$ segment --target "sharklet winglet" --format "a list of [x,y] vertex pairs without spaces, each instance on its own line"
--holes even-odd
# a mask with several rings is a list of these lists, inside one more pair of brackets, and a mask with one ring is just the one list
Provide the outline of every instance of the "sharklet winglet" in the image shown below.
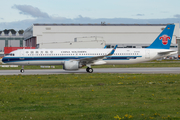
[[113,49],[108,55],[113,55],[118,45],[116,45]]

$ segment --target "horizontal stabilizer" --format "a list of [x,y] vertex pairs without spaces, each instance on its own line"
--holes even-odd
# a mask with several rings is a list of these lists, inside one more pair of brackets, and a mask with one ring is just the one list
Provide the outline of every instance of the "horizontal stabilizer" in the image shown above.
[[177,54],[177,51],[166,51],[164,52],[158,52],[158,54],[162,56],[167,55],[168,55],[171,54],[169,55],[176,54]]

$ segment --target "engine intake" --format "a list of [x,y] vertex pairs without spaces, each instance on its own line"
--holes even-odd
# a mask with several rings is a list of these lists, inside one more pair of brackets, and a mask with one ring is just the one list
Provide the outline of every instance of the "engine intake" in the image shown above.
[[63,67],[64,70],[77,70],[82,67],[80,65],[79,62],[80,61],[74,61],[70,60],[72,61],[65,61]]

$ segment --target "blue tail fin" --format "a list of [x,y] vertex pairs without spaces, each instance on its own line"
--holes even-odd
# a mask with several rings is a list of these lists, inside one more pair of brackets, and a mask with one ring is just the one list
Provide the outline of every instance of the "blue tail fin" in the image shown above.
[[146,48],[155,49],[169,49],[171,44],[171,42],[173,35],[175,25],[173,24],[169,25],[166,26],[166,27],[155,40],[149,47]]

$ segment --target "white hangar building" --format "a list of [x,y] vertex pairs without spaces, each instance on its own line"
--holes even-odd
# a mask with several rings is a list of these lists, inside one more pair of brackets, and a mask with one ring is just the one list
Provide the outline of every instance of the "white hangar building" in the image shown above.
[[[24,34],[25,46],[29,47],[46,48],[99,48],[103,47],[102,48],[106,45],[108,47],[114,47],[114,45],[118,44],[118,47],[123,48],[143,48],[149,46],[166,26],[168,24],[33,24],[33,25],[25,30]],[[177,48],[177,39],[180,38],[179,23],[175,23],[175,28],[171,46],[173,48]]]

